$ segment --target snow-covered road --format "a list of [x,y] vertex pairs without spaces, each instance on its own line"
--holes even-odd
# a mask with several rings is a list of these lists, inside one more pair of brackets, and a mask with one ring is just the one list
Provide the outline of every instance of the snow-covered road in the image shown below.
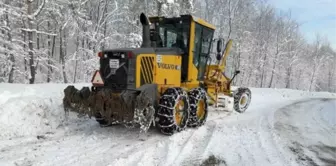
[[73,113],[68,120],[64,120],[64,113],[61,105],[63,88],[67,85],[59,84],[27,85],[20,85],[0,84],[0,166],[15,165],[114,165],[120,166],[135,165],[210,165],[215,162],[219,165],[319,165],[336,164],[336,109],[336,95],[324,92],[314,93],[293,90],[279,89],[252,89],[252,102],[248,110],[243,114],[212,108],[207,122],[204,126],[194,129],[190,128],[180,133],[170,136],[163,135],[154,129],[145,134],[139,134],[138,129],[130,129],[120,126],[101,128],[94,119],[78,118]]

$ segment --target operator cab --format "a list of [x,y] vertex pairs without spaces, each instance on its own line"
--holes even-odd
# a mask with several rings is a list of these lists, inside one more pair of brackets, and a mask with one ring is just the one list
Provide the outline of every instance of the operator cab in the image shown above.
[[150,30],[151,28],[151,37],[150,39],[153,47],[162,48],[180,48],[182,52],[183,51],[186,52],[188,51],[187,47],[189,46],[188,44],[190,29],[190,21],[189,17],[183,16],[175,18],[155,17],[151,17],[149,18],[151,23]]
[[189,65],[193,64],[198,71],[197,80],[201,82],[204,78],[207,63],[209,55],[215,28],[211,25],[200,19],[194,17],[190,15],[182,15],[179,17],[168,18],[164,17],[149,17],[150,25],[150,38],[151,46],[155,48],[177,48],[181,50],[182,61],[181,74],[181,81],[186,82],[191,79],[191,74],[189,77],[188,74],[190,72]]

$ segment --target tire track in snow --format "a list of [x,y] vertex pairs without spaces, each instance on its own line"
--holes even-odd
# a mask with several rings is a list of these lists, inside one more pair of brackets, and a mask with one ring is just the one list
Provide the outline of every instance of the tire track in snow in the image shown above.
[[[260,147],[266,156],[265,155],[267,162],[271,165],[278,165],[280,166],[284,164],[285,161],[285,165],[289,165],[286,158],[284,157],[282,152],[281,152],[280,148],[282,147],[276,146],[280,144],[276,141],[274,133],[272,131],[275,129],[272,127],[274,123],[269,121],[269,117],[265,116],[264,116],[259,119],[258,128],[258,132],[257,137]],[[272,113],[269,116],[275,115]]]
[[188,139],[188,140],[180,151],[180,153],[176,156],[174,164],[180,165],[184,165],[197,164],[201,162],[203,158],[203,154],[206,152],[207,148],[211,142],[211,140],[213,137],[214,131],[216,130],[217,124],[215,121],[209,121],[206,126],[203,126],[195,130],[198,130],[193,132],[196,133],[192,135],[191,139]]
[[163,149],[167,151],[162,152],[165,154],[162,163],[164,165],[171,165],[173,164],[168,162],[170,162],[177,158],[181,152],[182,148],[183,150],[189,141],[192,139],[195,134],[197,134],[196,131],[188,129],[184,131],[183,131],[172,136],[170,136],[170,138],[164,142],[164,147]]
[[197,128],[190,128],[167,138],[166,136],[160,136],[157,138],[153,138],[154,145],[142,150],[137,153],[146,153],[145,157],[137,160],[138,163],[145,164],[149,164],[147,160],[150,155],[147,153],[154,154],[150,158],[155,160],[150,164],[157,165],[190,165],[190,162],[195,163],[201,161],[203,157],[203,155],[212,139],[217,124],[215,122],[211,122],[204,126]]

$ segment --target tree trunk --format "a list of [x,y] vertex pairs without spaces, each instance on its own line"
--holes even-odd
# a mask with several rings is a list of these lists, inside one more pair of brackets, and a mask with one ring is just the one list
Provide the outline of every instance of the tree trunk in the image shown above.
[[[302,70],[298,70],[300,71],[297,73],[299,73],[297,79],[297,80],[301,80],[302,74],[303,73]],[[300,89],[301,86],[300,85],[301,81],[298,81],[298,83],[296,87],[296,89]]]
[[[104,42],[101,42],[101,48],[99,49],[104,50],[105,48],[105,42],[107,30],[107,22],[106,20],[104,21],[103,38]],[[109,1],[107,0],[105,0],[105,5],[103,15],[103,17],[106,17],[107,14],[108,4]]]
[[229,0],[228,4],[229,3],[228,5],[229,7],[228,13],[229,17],[229,30],[227,40],[229,40],[231,35],[232,29],[232,25],[231,10],[231,0]]
[[[49,59],[48,64],[49,62],[49,70],[51,74],[50,75],[50,81],[51,79],[51,75],[53,72],[52,64],[52,60],[54,57],[55,48],[56,42],[56,36],[53,36],[53,42],[51,56]],[[55,31],[56,33],[56,30]]]
[[[39,33],[40,34],[36,34],[36,47],[38,51],[40,50],[40,43],[41,39],[40,41],[41,37],[41,34]],[[37,61],[39,61],[39,60],[41,56],[40,52],[37,53],[39,54],[36,54],[36,57]],[[38,67],[38,62],[37,63],[36,61],[35,71],[37,71]],[[37,25],[36,28],[37,31],[39,31],[39,25]],[[41,66],[39,67],[41,72],[42,69]]]
[[292,65],[291,64],[287,70],[286,84],[285,88],[290,88],[291,87],[290,82],[291,78],[291,74],[292,70],[291,72]]
[[[77,75],[78,58],[79,44],[79,35],[77,34],[76,45],[75,60],[74,72],[74,76],[73,83],[77,82],[76,81]],[[78,33],[80,32],[76,32]]]
[[271,78],[269,83],[268,88],[271,88],[273,83],[273,80],[275,72],[276,63],[277,59],[277,54],[274,61],[273,60],[273,65],[271,74]]
[[[28,70],[27,66],[28,64],[27,59],[25,54],[23,58],[24,58],[24,69],[25,73],[24,71],[25,79],[28,80],[28,74],[27,76]],[[27,39],[26,34],[26,33],[24,30],[22,35],[24,36],[22,36],[23,38],[24,43],[26,43],[26,37]],[[26,52],[27,51],[26,44],[23,45],[24,52]]]
[[162,3],[157,1],[157,15],[160,16],[162,15]]
[[312,75],[309,88],[309,91],[311,91],[313,82],[314,82],[316,70],[316,66],[314,61],[314,64],[313,71]]
[[62,29],[61,27],[59,31],[60,35],[60,58],[62,67],[62,71],[64,82],[64,83],[68,83],[66,74],[65,69],[65,57],[64,53],[65,53],[63,50],[63,38],[62,33]]
[[334,87],[333,82],[333,75],[334,69],[333,71],[334,66],[331,62],[329,65],[328,78],[328,90],[331,92],[335,91],[334,90],[333,85]]
[[263,88],[264,84],[263,86],[265,74],[265,69],[267,57],[266,53],[265,53],[262,64],[262,70],[261,77],[260,88]]
[[[11,62],[11,66],[8,78],[8,83],[14,83],[14,79],[15,63],[15,58],[12,52],[11,53],[12,49],[12,45],[7,46],[7,47],[9,51],[9,61]],[[8,8],[6,8],[5,20],[6,22],[7,27],[9,27],[9,23]],[[8,41],[9,41],[11,45],[12,43],[12,38],[11,31],[8,31],[7,33]],[[8,4],[8,1],[5,2]]]
[[278,41],[279,43],[278,36],[277,34],[277,48],[275,56],[273,60],[273,65],[271,74],[271,78],[269,83],[268,88],[271,88],[272,87],[275,71],[276,65],[277,65],[279,50],[279,45]]
[[[31,17],[28,17],[28,30],[29,28],[28,35],[28,39],[29,57],[29,61],[30,73],[29,84],[34,84],[35,80],[35,74],[34,57],[33,39],[33,32],[31,31],[33,28],[33,21]],[[32,5],[32,1],[28,0],[26,0],[28,9],[27,8],[27,13],[28,15],[32,15],[33,14]]]
[[[51,80],[51,75],[53,71],[52,64],[52,59],[54,56],[55,44],[56,40],[56,36],[53,36],[52,47],[51,44],[51,39],[49,34],[48,37],[48,53],[47,70],[47,82],[49,83]],[[51,28],[49,20],[48,23],[48,30],[52,29]],[[53,31],[56,32],[56,29]]]
[[[82,79],[83,77],[86,81],[86,72],[83,72],[88,70],[85,70],[85,66],[84,62],[85,60],[88,56],[87,52],[86,54],[85,52],[85,56],[82,56],[82,63],[80,63],[80,68],[82,72]],[[82,48],[85,48],[85,40],[83,36],[82,39],[82,43],[81,41]]]
[[[47,69],[47,83],[51,82],[50,81],[50,74],[51,76],[50,68],[50,64],[51,50],[50,52],[51,48],[51,39],[49,35],[48,36],[47,38],[48,42],[47,40],[48,48],[48,54]],[[50,23],[48,20],[47,25],[49,31],[50,33]]]

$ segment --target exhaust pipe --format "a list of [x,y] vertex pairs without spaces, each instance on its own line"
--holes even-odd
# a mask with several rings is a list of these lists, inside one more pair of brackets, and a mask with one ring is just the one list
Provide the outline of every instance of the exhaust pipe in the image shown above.
[[150,40],[150,28],[149,21],[147,17],[144,13],[141,13],[140,17],[140,21],[142,25],[143,29],[142,39],[143,37],[143,39],[141,47],[143,48],[150,47],[151,47]]

